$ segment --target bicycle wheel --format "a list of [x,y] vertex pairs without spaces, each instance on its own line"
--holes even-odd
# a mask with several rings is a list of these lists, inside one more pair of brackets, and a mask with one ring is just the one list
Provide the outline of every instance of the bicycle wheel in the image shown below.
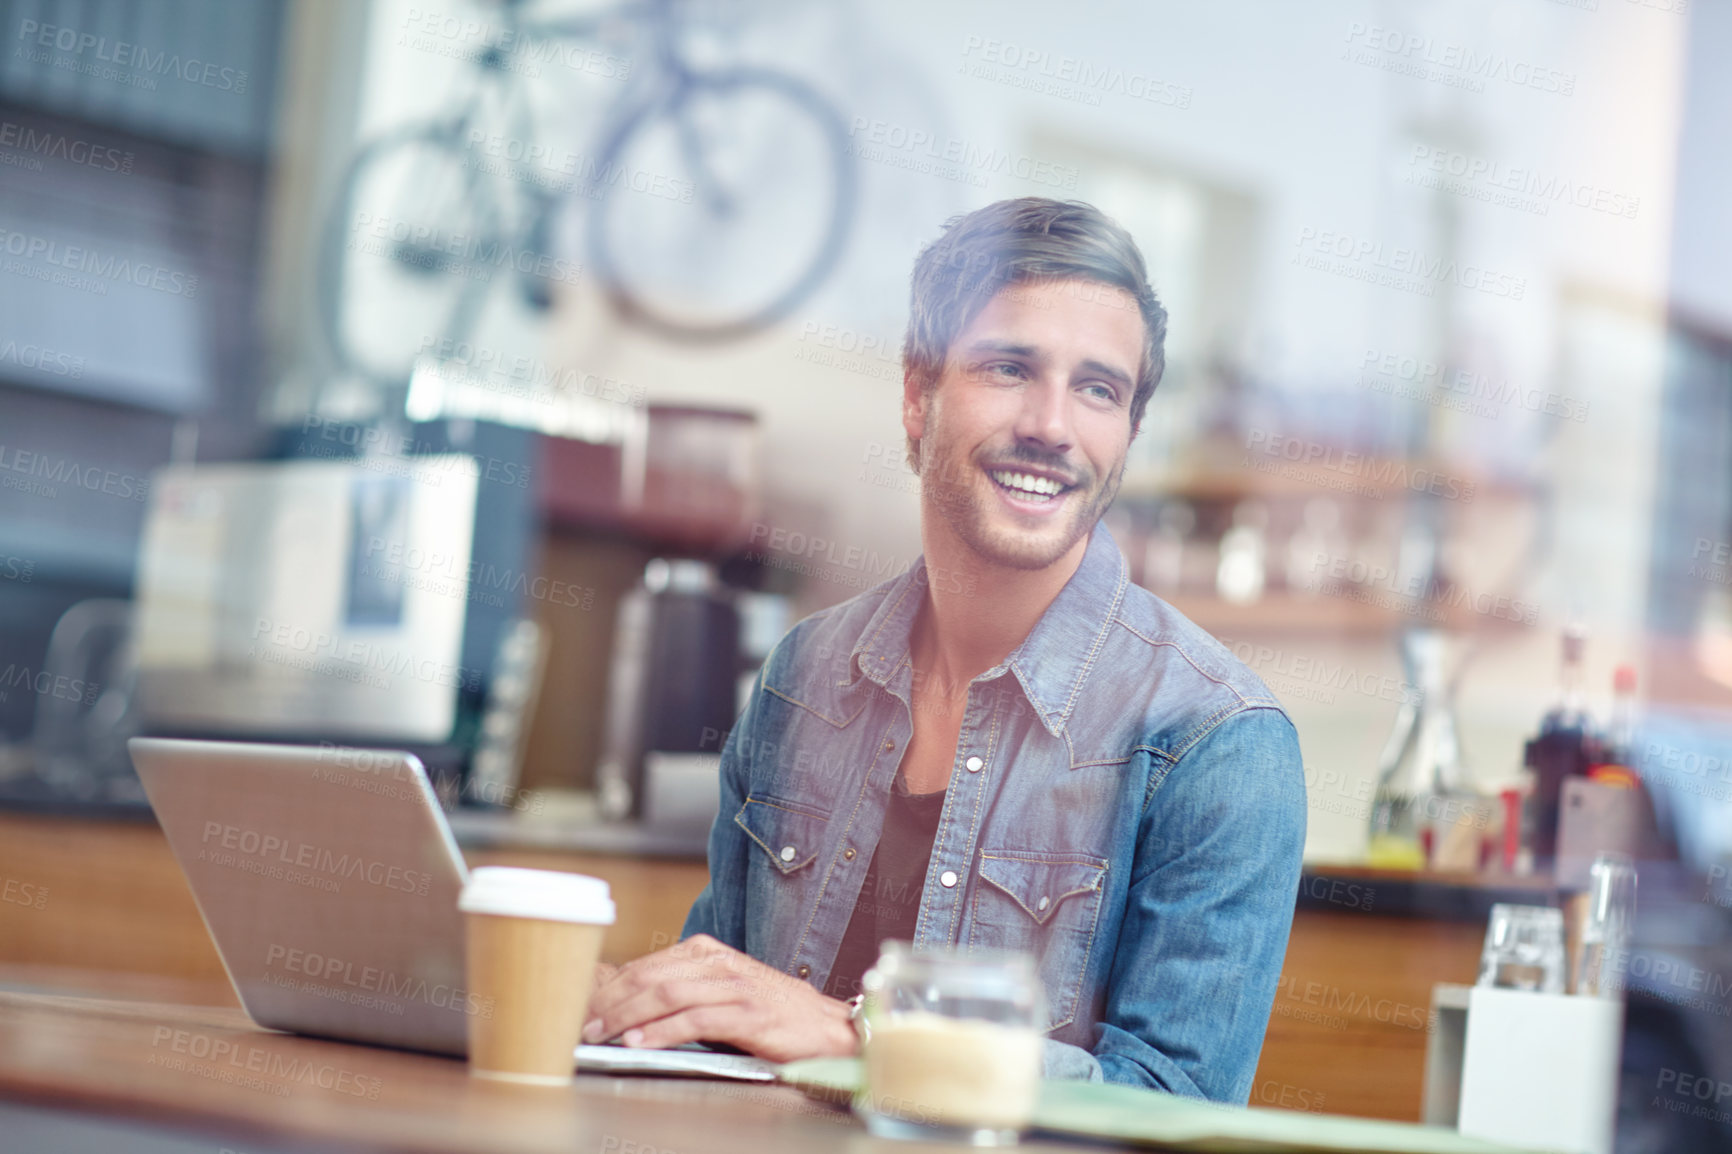
[[339,366],[383,385],[406,383],[417,355],[465,336],[497,270],[487,260],[488,253],[500,251],[489,181],[461,140],[465,118],[448,122],[416,126],[380,137],[363,147],[350,162],[326,227],[320,269],[320,315],[326,341]]
[[689,75],[666,98],[639,106],[612,128],[587,192],[596,203],[588,219],[588,250],[597,276],[614,305],[627,319],[676,340],[719,340],[744,336],[786,317],[820,285],[841,256],[854,213],[856,186],[844,120],[817,92],[795,78],[768,71],[744,69]]

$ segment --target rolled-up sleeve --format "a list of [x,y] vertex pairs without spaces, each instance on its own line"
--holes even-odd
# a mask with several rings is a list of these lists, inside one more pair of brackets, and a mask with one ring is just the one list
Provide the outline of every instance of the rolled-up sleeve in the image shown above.
[[1151,778],[1152,788],[1139,823],[1138,844],[1101,1022],[1092,1052],[1054,1042],[1048,1044],[1047,1076],[1127,1083],[1226,1102],[1247,1102],[1287,947],[1300,873],[1306,823],[1305,785],[1297,735],[1285,714],[1274,708],[1251,707],[1227,717]]

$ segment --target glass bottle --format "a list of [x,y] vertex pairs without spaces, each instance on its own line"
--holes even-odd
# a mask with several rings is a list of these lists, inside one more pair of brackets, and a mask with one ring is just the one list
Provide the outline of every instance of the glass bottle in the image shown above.
[[1430,823],[1434,814],[1450,811],[1449,798],[1466,795],[1454,709],[1454,685],[1444,677],[1449,638],[1438,629],[1412,628],[1403,633],[1401,642],[1404,670],[1410,691],[1404,698],[1381,757],[1370,817],[1368,864],[1378,868],[1424,869],[1430,854]]
[[1572,621],[1562,633],[1558,701],[1543,717],[1538,735],[1527,742],[1524,748],[1524,765],[1535,773],[1535,811],[1534,846],[1536,866],[1542,871],[1551,868],[1556,856],[1562,785],[1567,777],[1587,774],[1590,762],[1589,724],[1582,691],[1582,665],[1587,633],[1581,621]]
[[1562,632],[1560,663],[1558,701],[1542,720],[1542,734],[1561,732],[1584,732],[1588,726],[1583,687],[1583,662],[1587,633],[1585,625],[1579,621],[1572,621]]
[[1633,767],[1635,760],[1636,700],[1637,675],[1634,667],[1625,664],[1615,670],[1613,687],[1614,695],[1610,723],[1603,742],[1602,759],[1604,763]]

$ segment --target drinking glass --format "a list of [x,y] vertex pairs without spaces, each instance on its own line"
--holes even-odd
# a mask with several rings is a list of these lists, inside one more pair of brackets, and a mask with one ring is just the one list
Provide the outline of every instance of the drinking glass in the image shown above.
[[1577,994],[1604,997],[1617,997],[1621,995],[1636,898],[1636,872],[1632,860],[1625,854],[1606,852],[1598,855],[1590,868],[1589,906],[1585,917],[1577,960]]
[[1013,952],[970,953],[949,947],[916,949],[908,943],[891,941],[863,980],[864,1087],[854,1106],[872,1134],[882,1137],[961,1141],[977,1145],[1014,1145],[1031,1120],[1040,1087],[1046,1010],[1042,988],[1033,957]]
[[1560,994],[1565,992],[1565,960],[1563,912],[1556,908],[1499,903],[1492,907],[1477,982],[1481,985]]

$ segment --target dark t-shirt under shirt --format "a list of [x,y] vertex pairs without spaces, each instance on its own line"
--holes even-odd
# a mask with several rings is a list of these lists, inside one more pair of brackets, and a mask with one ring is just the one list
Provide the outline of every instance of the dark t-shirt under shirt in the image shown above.
[[942,812],[946,790],[923,794],[909,794],[900,773],[893,784],[879,841],[824,992],[832,997],[847,999],[861,992],[860,980],[876,961],[883,940],[912,940],[935,836]]

